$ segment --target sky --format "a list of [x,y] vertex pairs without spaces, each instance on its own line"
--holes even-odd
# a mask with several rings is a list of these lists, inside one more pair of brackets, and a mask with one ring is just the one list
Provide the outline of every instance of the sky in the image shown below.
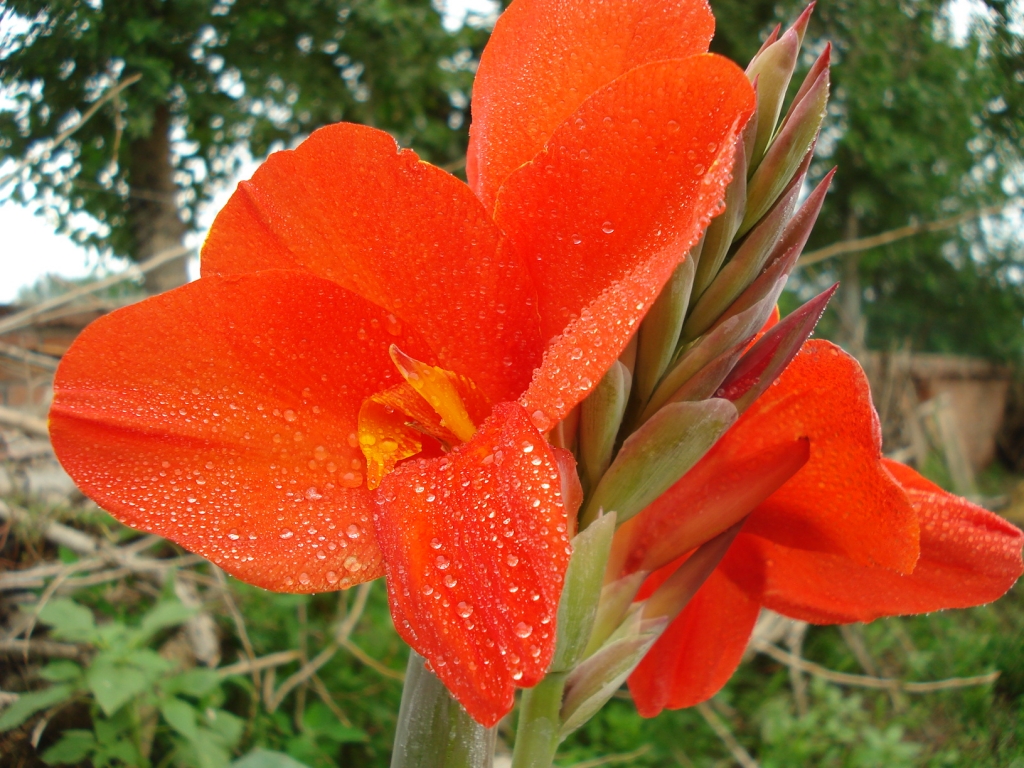
[[[101,267],[96,256],[90,254],[67,237],[56,233],[53,224],[29,209],[13,202],[0,200],[0,304],[13,302],[22,287],[30,286],[48,273],[70,278],[84,276]],[[445,26],[455,29],[462,24],[468,12],[486,13],[493,5],[492,0],[445,0]],[[964,34],[978,5],[978,0],[953,0],[951,10],[957,34]],[[218,210],[227,200],[235,184],[230,184],[200,215],[200,226],[208,227]],[[237,180],[248,178],[256,167],[251,163]],[[114,269],[124,268],[125,262],[108,261],[105,266]],[[193,278],[198,276],[198,265],[192,265]],[[197,244],[202,241],[203,232],[194,238]]]

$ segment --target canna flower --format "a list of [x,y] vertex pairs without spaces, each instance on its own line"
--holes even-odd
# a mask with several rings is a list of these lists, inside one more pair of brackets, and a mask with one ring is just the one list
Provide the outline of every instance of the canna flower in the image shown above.
[[655,643],[628,681],[640,714],[650,717],[665,709],[688,707],[710,698],[724,685],[740,662],[761,607],[816,624],[865,623],[884,616],[914,614],[989,603],[1004,594],[1024,571],[1021,555],[1024,534],[997,515],[937,487],[907,466],[882,458],[880,425],[872,405],[866,378],[855,360],[827,341],[808,341],[783,374],[683,479],[620,529],[610,567],[618,577],[651,572],[638,597],[649,598],[695,547],[745,520],[717,568]]
[[371,128],[342,123],[318,130],[296,149],[275,154],[237,190],[214,223],[202,252],[201,280],[103,317],[85,331],[65,357],[55,379],[50,435],[60,460],[84,492],[125,524],[165,536],[252,584],[277,591],[314,592],[344,588],[385,575],[395,627],[478,722],[491,726],[512,707],[515,689],[540,682],[553,658],[557,609],[581,495],[571,454],[553,446],[546,436],[589,394],[620,355],[662,288],[722,204],[740,132],[754,109],[754,92],[742,69],[707,51],[715,23],[704,0],[571,4],[516,0],[502,16],[481,59],[474,92],[467,186]]

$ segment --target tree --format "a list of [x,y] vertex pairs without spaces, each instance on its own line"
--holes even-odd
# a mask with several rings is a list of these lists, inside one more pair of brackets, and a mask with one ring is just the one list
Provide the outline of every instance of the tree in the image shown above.
[[[810,51],[817,53],[828,39],[833,42],[833,99],[812,174],[820,178],[832,164],[840,167],[809,248],[902,226],[913,220],[929,221],[1003,200],[1016,193],[1011,177],[1021,169],[1021,82],[1024,77],[1021,36],[1013,31],[1010,3],[992,0],[963,43],[953,40],[948,3],[931,0],[832,0],[817,6],[810,30]],[[843,287],[821,329],[856,350],[865,345],[884,348],[909,339],[916,349],[977,354],[1007,360],[1024,352],[1024,294],[1021,290],[1019,241],[989,237],[976,223],[938,234],[924,235],[806,270],[803,281],[818,284],[842,277]],[[719,24],[715,46],[740,61],[746,61],[775,21],[791,18],[803,3],[713,1]]]
[[[197,207],[237,171],[242,147],[259,158],[276,144],[286,144],[324,124],[344,119],[382,127],[435,163],[450,162],[464,153],[466,138],[464,115],[476,55],[486,35],[472,26],[450,34],[428,0],[9,0],[2,14],[8,33],[0,44],[0,82],[16,101],[15,110],[0,113],[0,159],[34,157],[13,184],[12,197],[24,203],[35,202],[57,217],[61,229],[83,243],[141,260],[179,243],[194,225]],[[139,74],[139,82],[123,90],[53,152],[32,152],[74,120],[118,81]],[[150,276],[148,288],[162,290],[185,282],[184,263],[178,260]]]

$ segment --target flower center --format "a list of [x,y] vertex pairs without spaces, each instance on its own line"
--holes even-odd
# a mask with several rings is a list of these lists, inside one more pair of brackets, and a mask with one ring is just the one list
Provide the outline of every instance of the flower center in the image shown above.
[[390,351],[392,359],[405,381],[375,394],[363,402],[358,417],[358,441],[367,463],[367,482],[370,489],[375,489],[398,462],[422,452],[436,454],[471,439],[476,432],[476,425],[489,414],[490,405],[471,379],[415,359],[392,344]]

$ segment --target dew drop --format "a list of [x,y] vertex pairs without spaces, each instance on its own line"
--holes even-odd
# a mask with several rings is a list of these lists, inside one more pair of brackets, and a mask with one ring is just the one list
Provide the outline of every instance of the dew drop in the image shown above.
[[446,570],[450,566],[450,562],[448,558],[443,555],[438,555],[436,559],[436,565],[438,569],[442,570]]
[[359,472],[346,472],[341,476],[340,481],[341,485],[346,488],[357,488],[362,486],[363,480],[363,475]]
[[361,534],[361,530],[358,526],[354,524],[350,524],[346,530],[346,536],[349,538],[354,540],[359,538]]
[[506,562],[507,562],[509,566],[514,566],[518,565],[519,559],[516,555],[512,554],[508,554],[506,558]]
[[328,571],[325,576],[328,583],[330,584],[334,584],[338,582],[339,578],[336,572],[332,571]]
[[438,538],[435,537],[431,539],[430,544],[431,547],[436,550],[441,548],[442,544]]
[[280,533],[280,538],[286,540],[291,538],[295,535],[291,530],[287,529],[283,529]]
[[444,582],[445,586],[452,588],[456,586],[458,582],[451,574],[445,575]]
[[543,411],[538,409],[530,417],[533,424],[539,431],[544,432],[550,429],[551,425],[551,421]]
[[290,422],[294,422],[297,417],[294,411],[289,409],[284,411],[283,416],[286,421]]
[[232,540],[238,540],[240,537],[237,530],[233,528],[228,532],[228,538]]
[[605,221],[602,226],[602,231],[606,234],[610,234],[614,232],[614,224],[610,221]]
[[300,573],[298,578],[300,583],[304,585],[309,584],[310,580],[310,576],[307,572]]
[[524,639],[529,637],[533,631],[533,627],[525,622],[521,622],[516,625],[514,632],[517,636]]
[[458,615],[464,618],[467,618],[472,615],[473,611],[473,607],[465,602],[459,602],[456,608]]

